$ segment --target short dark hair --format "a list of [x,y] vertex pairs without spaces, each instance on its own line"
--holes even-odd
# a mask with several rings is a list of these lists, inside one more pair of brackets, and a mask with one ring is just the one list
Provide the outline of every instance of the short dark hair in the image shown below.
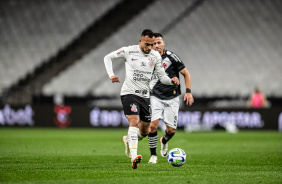
[[154,37],[157,37],[155,38],[159,37],[163,38],[162,34],[160,33],[154,33]]
[[154,36],[154,35],[153,31],[149,29],[145,29],[145,31],[144,29],[141,35],[141,37],[145,36],[143,37],[148,36],[149,38],[153,38]]

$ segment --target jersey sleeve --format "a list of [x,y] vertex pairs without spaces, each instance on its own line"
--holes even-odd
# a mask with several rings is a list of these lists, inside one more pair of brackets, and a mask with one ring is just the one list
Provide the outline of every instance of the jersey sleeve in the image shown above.
[[163,67],[162,66],[162,62],[161,58],[157,58],[157,61],[155,65],[155,69],[159,78],[161,82],[162,83],[168,85],[175,85],[171,83],[171,79],[167,76]]
[[126,60],[127,53],[126,55],[127,49],[126,47],[123,47],[119,49],[108,54],[104,57],[104,61],[105,67],[109,77],[113,76],[115,75],[113,71],[112,64],[112,59],[121,58],[125,58]]
[[170,56],[172,59],[171,60],[174,66],[179,73],[183,68],[184,70],[185,66],[181,59],[175,54],[173,53],[171,53]]

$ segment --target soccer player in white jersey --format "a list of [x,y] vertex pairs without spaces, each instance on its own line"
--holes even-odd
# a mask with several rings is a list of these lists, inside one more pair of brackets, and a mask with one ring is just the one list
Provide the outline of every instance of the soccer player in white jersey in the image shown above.
[[125,115],[129,122],[129,127],[127,136],[123,136],[123,141],[125,145],[125,153],[131,160],[133,169],[138,169],[138,164],[142,161],[142,156],[137,154],[138,141],[147,136],[149,132],[149,126],[151,121],[150,98],[150,90],[149,85],[152,78],[153,72],[155,70],[161,82],[167,85],[179,85],[179,81],[177,77],[170,78],[166,75],[161,62],[161,57],[159,53],[152,49],[155,41],[154,34],[151,30],[146,29],[142,33],[139,41],[139,45],[135,45],[121,48],[119,50],[112,52],[104,57],[104,61],[107,72],[112,83],[120,82],[119,77],[114,74],[112,67],[112,59],[117,58],[124,58],[126,70],[125,80],[121,89],[121,99]]
[[[160,138],[161,146],[161,156],[163,157],[167,156],[168,148],[168,142],[173,136],[177,127],[178,114],[179,108],[179,97],[178,97],[181,93],[180,85],[169,86],[161,83],[157,75],[156,76],[154,72],[150,85],[151,91],[151,101],[152,117],[150,125],[148,138],[151,155],[150,159],[148,163],[157,164],[157,156],[156,149],[158,137],[157,131],[160,118],[163,120],[166,126],[166,130],[163,137]],[[179,78],[179,72],[183,75],[185,80],[186,92],[184,96],[184,101],[186,101],[186,105],[191,106],[194,101],[193,97],[191,93],[191,81],[189,72],[186,68],[184,64],[177,55],[170,51],[164,49],[165,42],[162,35],[159,33],[155,33],[155,43],[153,49],[159,52],[162,57],[163,68],[164,68],[166,73],[170,78],[175,77]]]

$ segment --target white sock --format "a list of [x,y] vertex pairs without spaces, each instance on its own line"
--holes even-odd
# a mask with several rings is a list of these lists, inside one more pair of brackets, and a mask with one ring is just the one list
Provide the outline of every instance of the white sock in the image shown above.
[[137,156],[138,140],[138,136],[139,128],[135,127],[129,127],[128,132],[128,137],[127,135],[128,141],[128,143],[131,155],[131,159],[134,160]]
[[139,128],[137,133],[138,137],[138,141],[140,141],[145,137],[140,134],[140,132]]

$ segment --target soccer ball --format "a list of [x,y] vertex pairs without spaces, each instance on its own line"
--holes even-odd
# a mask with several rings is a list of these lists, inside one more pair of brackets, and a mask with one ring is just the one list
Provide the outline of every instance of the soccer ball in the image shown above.
[[186,159],[186,154],[182,149],[178,148],[174,148],[170,150],[167,156],[168,161],[171,165],[175,167],[179,167],[183,165],[185,163]]

